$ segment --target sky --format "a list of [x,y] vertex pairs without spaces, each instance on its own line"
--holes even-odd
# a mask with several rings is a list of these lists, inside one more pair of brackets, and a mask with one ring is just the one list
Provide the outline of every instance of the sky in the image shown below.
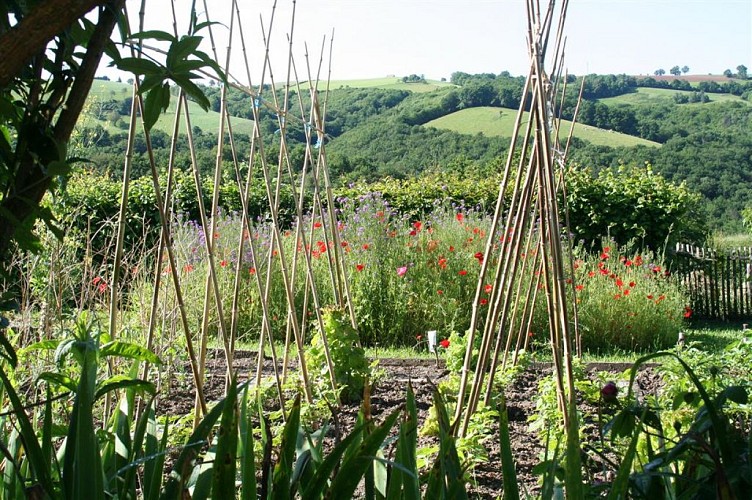
[[[429,79],[450,78],[452,72],[528,74],[525,0],[323,0],[278,0],[274,15],[274,25],[269,29],[273,0],[237,2],[252,80],[258,84],[265,55],[261,25],[270,40],[270,60],[275,81],[284,81],[287,72],[288,34],[292,33],[293,57],[301,81],[307,77],[305,50],[307,44],[311,71],[315,77],[323,41],[325,49],[321,77],[325,80],[331,63],[331,80],[421,75]],[[653,74],[659,67],[668,72],[672,66],[688,66],[691,74],[720,74],[741,64],[752,69],[752,0],[570,0],[564,32],[567,42],[564,66],[570,74]],[[231,6],[231,0],[208,0],[208,18],[219,23],[213,26],[217,59],[223,67],[227,54]],[[146,3],[146,29],[160,29],[172,32],[172,15],[169,0],[154,0]],[[229,73],[242,84],[248,82],[236,18],[233,31]],[[191,0],[175,0],[179,30],[185,30]],[[127,0],[129,14],[135,19],[141,0]],[[197,11],[203,19],[206,15],[203,0],[197,0]],[[212,54],[209,42],[201,47]],[[295,7],[294,30],[292,24],[293,3]]]

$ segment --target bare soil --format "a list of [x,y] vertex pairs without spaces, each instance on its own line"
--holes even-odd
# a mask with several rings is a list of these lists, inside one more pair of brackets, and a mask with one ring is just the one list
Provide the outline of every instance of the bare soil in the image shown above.
[[[543,448],[541,441],[529,428],[529,417],[534,414],[539,381],[551,373],[551,366],[543,364],[531,364],[506,389],[511,442],[516,464],[517,477],[522,491],[533,492],[539,490],[538,479],[532,469],[539,463]],[[404,403],[408,383],[412,383],[421,422],[425,421],[432,403],[433,387],[450,375],[441,361],[418,359],[381,359],[378,364],[388,375],[371,392],[371,414],[379,421]],[[498,429],[494,422],[493,437],[484,442],[490,459],[477,464],[469,473],[468,490],[472,498],[499,498],[502,490]],[[158,402],[158,412],[162,414],[183,415],[192,411],[195,395],[187,367],[184,377],[170,377],[168,390]],[[226,372],[224,359],[219,352],[213,352],[207,363],[207,380],[204,387],[207,401],[217,401],[223,396]],[[237,352],[234,366],[240,382],[255,374],[257,358],[255,352]],[[586,437],[584,444],[599,438],[595,419],[597,409],[582,402],[583,425]],[[354,426],[360,403],[344,404],[336,419],[344,435]],[[649,369],[640,374],[637,381],[639,392],[655,392],[660,385],[660,379]],[[608,463],[591,461],[586,463],[590,481],[599,481],[608,471]],[[629,364],[589,364],[587,372],[609,371],[622,372]],[[436,438],[420,437],[419,447],[434,443]],[[271,375],[273,366],[271,360],[264,359],[264,370]]]

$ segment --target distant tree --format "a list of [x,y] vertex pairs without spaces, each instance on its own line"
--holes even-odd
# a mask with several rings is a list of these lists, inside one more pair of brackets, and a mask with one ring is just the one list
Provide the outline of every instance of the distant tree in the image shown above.
[[679,76],[681,73],[681,71],[678,65],[676,65],[669,70],[671,74],[675,76]]
[[661,76],[665,74],[666,73],[664,69],[661,68],[657,70],[653,73],[657,76]]
[[685,65],[681,69],[682,73],[686,74],[688,73],[690,69],[689,67]]
[[445,77],[441,77],[440,81],[442,82],[446,82],[446,78]]
[[733,74],[731,70],[730,69],[726,69],[722,74],[728,78],[734,77],[733,76]]
[[748,76],[747,73],[748,68],[742,64],[736,67],[737,71],[737,77],[741,79],[747,79]]

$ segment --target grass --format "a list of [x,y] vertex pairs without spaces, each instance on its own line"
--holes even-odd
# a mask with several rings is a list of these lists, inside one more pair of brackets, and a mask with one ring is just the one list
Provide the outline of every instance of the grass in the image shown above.
[[721,251],[735,249],[742,247],[752,247],[752,234],[746,233],[734,233],[732,234],[718,233],[713,235],[710,247]]
[[[670,89],[648,88],[642,87],[633,92],[614,97],[599,99],[599,102],[609,105],[627,104],[632,105],[647,105],[656,104],[662,101],[668,101],[673,102],[674,95],[679,94],[685,94],[689,95],[693,91],[686,91]],[[711,102],[742,102],[747,104],[751,104],[738,96],[728,94],[706,93]],[[703,103],[690,103],[689,105],[700,105]]]
[[[104,103],[111,100],[120,102],[131,96],[132,88],[130,84],[111,81],[95,80],[87,100],[90,105],[89,110],[81,119],[79,123],[83,123],[88,127],[94,127],[100,125],[111,133],[127,133],[128,116],[121,116],[118,126],[107,120],[107,112],[102,113],[98,118],[97,114],[96,103]],[[219,130],[219,113],[212,111],[203,111],[195,102],[189,101],[188,105],[190,114],[191,126],[199,128],[206,132]],[[170,134],[172,130],[177,99],[173,94],[167,112],[161,115],[154,128]],[[247,119],[232,117],[233,132],[250,135],[253,130],[253,121]],[[185,120],[181,115],[181,132],[185,132]]]
[[[496,137],[511,137],[517,111],[508,108],[488,107],[475,107],[461,110],[429,122],[424,125],[427,126],[454,131],[459,133],[472,135],[480,133],[487,136]],[[661,147],[658,143],[627,135],[581,124],[576,124],[574,136],[594,144],[615,147],[623,146],[628,147],[639,145]],[[569,133],[571,122],[567,121],[562,121],[560,134],[565,138]],[[528,113],[524,114],[523,122],[528,121]]]

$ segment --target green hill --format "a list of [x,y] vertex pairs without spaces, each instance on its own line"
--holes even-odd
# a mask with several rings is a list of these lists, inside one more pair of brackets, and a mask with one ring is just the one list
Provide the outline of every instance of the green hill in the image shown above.
[[[633,92],[623,94],[618,96],[598,99],[598,102],[610,105],[624,104],[633,105],[650,105],[662,102],[673,102],[676,94],[689,96],[693,91],[642,87],[639,87]],[[711,103],[716,102],[741,102],[747,104],[752,104],[738,96],[730,94],[712,93],[705,93]],[[699,102],[694,105],[701,105]]]
[[[427,80],[423,82],[403,82],[401,78],[393,77],[387,77],[383,78],[346,80],[333,80],[329,82],[329,90],[348,88],[373,88],[397,90],[406,90],[412,92],[428,92],[439,89],[449,87],[456,87],[452,83],[432,80]],[[319,90],[326,89],[326,82],[321,81],[318,86]],[[301,84],[301,88],[308,88],[307,82]]]
[[[465,109],[452,113],[428,122],[425,126],[454,131],[463,134],[474,135],[479,133],[491,137],[511,137],[517,112],[513,109],[493,107],[478,107]],[[638,145],[660,147],[659,143],[645,140],[637,137],[605,130],[581,124],[576,124],[573,136],[596,145],[615,147],[630,147]],[[564,136],[568,135],[571,127],[571,121],[562,121],[560,133]],[[528,113],[524,114],[523,122],[528,121]]]
[[[87,100],[87,109],[80,119],[79,124],[88,127],[95,127],[99,125],[111,133],[118,132],[123,132],[127,130],[129,112],[123,103],[132,96],[132,88],[131,84],[102,80],[95,80]],[[192,127],[197,127],[206,132],[218,130],[219,125],[219,113],[212,111],[204,111],[195,102],[189,101],[189,113]],[[173,127],[177,98],[174,94],[167,112],[160,116],[155,128],[170,134]],[[236,117],[232,117],[232,125],[234,133],[251,134],[253,130],[253,120]],[[181,131],[185,131],[185,117],[181,114]]]

